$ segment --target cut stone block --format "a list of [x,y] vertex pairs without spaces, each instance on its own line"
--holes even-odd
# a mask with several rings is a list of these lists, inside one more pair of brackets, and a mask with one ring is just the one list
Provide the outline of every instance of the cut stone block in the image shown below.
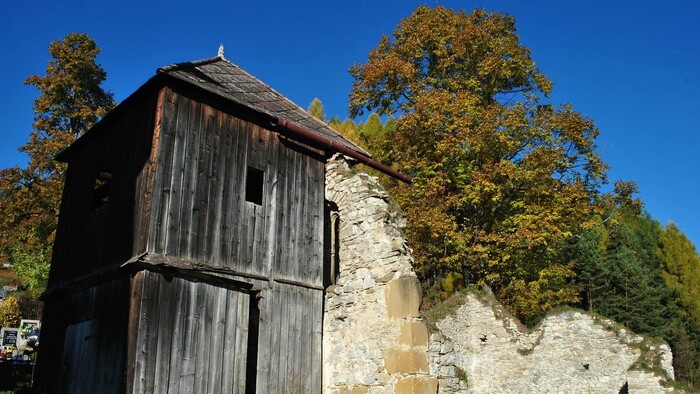
[[416,349],[403,350],[397,349],[386,349],[382,351],[386,370],[389,374],[406,373],[426,373],[429,371],[428,358],[425,351]]
[[401,344],[412,346],[428,346],[428,330],[425,322],[421,321],[407,321],[402,324],[399,340]]
[[387,308],[387,313],[389,317],[398,318],[402,318],[419,317],[419,310],[421,293],[419,284],[416,278],[412,277],[403,277],[390,281],[385,288],[385,297]]
[[438,380],[434,377],[429,377],[408,377],[399,379],[396,384],[394,394],[433,394],[437,393],[438,385]]

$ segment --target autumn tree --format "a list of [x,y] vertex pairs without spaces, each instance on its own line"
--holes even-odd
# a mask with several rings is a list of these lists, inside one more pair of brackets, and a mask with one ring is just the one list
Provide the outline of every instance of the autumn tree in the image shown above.
[[106,79],[106,73],[95,61],[100,51],[95,42],[85,34],[73,33],[51,43],[48,49],[51,57],[44,76],[32,75],[25,80],[25,84],[35,86],[40,92],[34,103],[35,118],[29,142],[18,149],[29,156],[29,163],[25,168],[13,167],[0,171],[0,260],[9,260],[19,272],[27,277],[28,284],[35,293],[42,292],[47,277],[52,245],[57,222],[58,207],[62,192],[64,165],[53,160],[54,156],[86,131],[110,109],[114,106],[113,95],[102,89],[101,84]]
[[324,107],[320,99],[316,98],[314,98],[311,103],[308,109],[307,108],[307,112],[316,118],[324,122],[326,121]]
[[673,223],[669,223],[660,236],[660,252],[664,264],[663,275],[667,285],[679,292],[679,300],[696,326],[700,327],[700,258],[693,244],[679,228]]
[[568,238],[591,226],[596,208],[592,201],[598,187],[605,179],[606,165],[599,159],[594,142],[598,132],[593,122],[575,111],[571,105],[554,106],[545,100],[553,85],[538,68],[516,33],[514,19],[508,15],[477,10],[469,14],[440,7],[421,6],[410,16],[401,21],[391,36],[383,36],[364,64],[356,64],[350,70],[355,82],[350,97],[350,113],[355,116],[372,109],[381,114],[395,114],[399,117],[387,143],[374,144],[381,150],[376,154],[415,178],[412,186],[394,183],[390,188],[409,218],[408,237],[414,250],[417,272],[428,285],[450,272],[459,273],[466,281],[490,285],[498,296],[521,318],[529,318],[557,305],[578,300],[579,290],[572,280],[574,276],[573,261],[566,260],[561,251]]
[[20,311],[20,306],[16,298],[12,296],[8,296],[0,305],[0,325],[3,327],[18,327],[21,321],[22,317]]

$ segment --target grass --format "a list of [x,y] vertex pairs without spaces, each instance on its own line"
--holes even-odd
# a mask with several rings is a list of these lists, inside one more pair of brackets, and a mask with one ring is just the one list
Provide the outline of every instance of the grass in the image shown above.
[[465,303],[467,292],[466,290],[462,290],[455,293],[443,301],[433,303],[424,308],[423,313],[426,319],[431,323],[435,323],[454,313]]

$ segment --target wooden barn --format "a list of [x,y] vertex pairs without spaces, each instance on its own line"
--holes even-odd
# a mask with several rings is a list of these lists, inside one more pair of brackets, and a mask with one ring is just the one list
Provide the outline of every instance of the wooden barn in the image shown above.
[[341,153],[402,179],[401,175],[371,160],[366,152],[236,65],[220,57],[165,67],[57,158],[68,165],[48,288],[45,294],[45,312],[34,388],[36,393],[237,393],[320,392],[324,288],[331,279],[328,208],[324,198],[325,163],[330,154]]

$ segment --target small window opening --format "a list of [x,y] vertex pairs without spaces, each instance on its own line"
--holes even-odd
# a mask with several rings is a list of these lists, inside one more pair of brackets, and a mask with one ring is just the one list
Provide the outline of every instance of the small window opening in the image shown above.
[[246,182],[245,197],[246,201],[250,202],[257,205],[262,205],[263,193],[263,189],[264,171],[248,166],[246,176]]
[[101,171],[96,178],[94,183],[93,190],[92,210],[93,212],[105,206],[109,202],[111,189],[112,180],[112,176],[111,172],[107,171]]
[[324,287],[326,288],[337,283],[340,274],[339,259],[339,239],[340,217],[337,206],[334,203],[327,201],[325,206],[324,231]]

